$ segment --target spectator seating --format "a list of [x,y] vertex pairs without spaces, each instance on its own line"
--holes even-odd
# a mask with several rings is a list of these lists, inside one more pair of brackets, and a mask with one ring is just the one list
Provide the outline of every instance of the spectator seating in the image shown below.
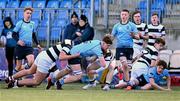
[[6,1],[2,0],[0,2],[0,8],[6,8]]
[[32,1],[22,1],[21,6],[20,4],[20,8],[31,7],[32,7]]
[[159,56],[160,60],[164,60],[169,66],[170,61],[171,53],[172,55],[172,50],[162,50],[159,52]]
[[62,8],[72,8],[72,0],[65,0],[61,1],[61,2],[59,7]]
[[[47,20],[49,13],[51,15],[51,19],[54,19],[56,14],[55,15],[55,10],[45,10],[43,14],[45,15],[43,15],[45,20],[46,18]],[[50,1],[47,3],[47,7],[45,8],[58,8],[59,6],[59,1],[53,0],[54,1]]]
[[180,50],[176,50],[172,53],[180,53]]
[[179,63],[180,57],[180,53],[173,53],[170,58],[170,69],[169,67],[170,71],[171,72],[180,72],[180,61]]
[[45,8],[46,1],[44,0],[38,0],[36,1],[37,0],[33,1],[33,8]]
[[16,18],[16,13],[14,9],[12,8],[18,8],[19,6],[19,1],[10,1],[9,3],[8,1],[7,8],[11,8],[12,9],[8,9],[4,11],[4,15],[5,17],[10,16],[11,16],[11,17],[14,21]]
[[50,40],[61,40],[61,27],[52,27],[50,36]]
[[60,27],[64,28],[67,24],[67,20],[65,19],[55,19],[53,22],[52,26],[55,27]]
[[47,40],[47,27],[43,26],[44,27],[38,27],[37,32],[37,36],[38,40],[42,41]]

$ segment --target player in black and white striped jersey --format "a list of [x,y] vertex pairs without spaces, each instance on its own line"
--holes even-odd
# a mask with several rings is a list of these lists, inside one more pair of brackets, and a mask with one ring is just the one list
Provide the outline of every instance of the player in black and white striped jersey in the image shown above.
[[165,40],[165,35],[166,35],[165,31],[165,27],[161,24],[159,22],[159,17],[157,13],[153,13],[151,17],[151,24],[148,25],[148,37],[149,35],[148,45],[149,45],[153,46],[155,42],[156,38],[161,38]]
[[[49,48],[47,50],[43,51],[39,54],[38,55],[35,60],[33,64],[30,69],[25,69],[15,74],[7,79],[8,87],[9,88],[16,86],[24,86],[22,85],[31,86],[35,86],[40,84],[48,75],[50,71],[56,64],[56,60],[60,59],[61,60],[65,60],[74,58],[79,57],[80,54],[68,55],[70,51],[71,47],[71,45],[69,45],[69,41],[67,45],[65,40],[65,43],[62,43]],[[30,74],[34,74],[35,72],[35,75],[33,79],[25,79],[17,81],[16,79]]]
[[135,24],[139,32],[138,32],[140,39],[139,40],[134,38],[133,39],[134,43],[133,48],[134,49],[133,58],[135,58],[138,54],[142,53],[141,52],[144,48],[143,47],[145,43],[144,40],[148,40],[148,36],[147,31],[148,33],[147,25],[141,21],[141,12],[139,11],[135,11],[132,16],[133,17],[133,21]]

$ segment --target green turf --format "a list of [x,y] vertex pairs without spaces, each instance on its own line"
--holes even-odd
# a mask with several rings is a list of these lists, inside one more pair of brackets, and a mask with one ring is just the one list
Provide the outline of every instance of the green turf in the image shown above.
[[102,91],[99,86],[89,90],[83,90],[81,89],[84,84],[75,83],[71,84],[67,84],[63,86],[63,89],[65,90],[56,90],[54,87],[50,90],[45,90],[45,84],[43,84],[35,88],[25,88],[27,87],[9,89],[5,89],[5,84],[1,82],[0,89],[0,101],[180,101],[180,87],[173,87],[173,91],[169,91],[169,92],[153,90],[147,91],[136,90],[128,91],[122,90],[118,90]]

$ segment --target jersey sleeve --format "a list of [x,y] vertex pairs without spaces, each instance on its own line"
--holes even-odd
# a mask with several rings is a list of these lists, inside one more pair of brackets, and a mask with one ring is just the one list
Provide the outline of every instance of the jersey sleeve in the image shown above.
[[149,78],[154,78],[155,77],[154,73],[153,68],[150,68],[148,74]]
[[117,32],[117,25],[114,25],[111,33],[113,36],[116,36]]
[[98,58],[103,57],[103,52],[101,48],[101,45],[97,45],[99,46],[94,47],[93,51],[97,56]]
[[170,76],[169,71],[166,69],[165,68],[163,73],[166,77]]
[[14,28],[13,31],[17,33],[20,31],[21,27],[23,22],[21,21],[19,21]]
[[66,46],[65,46],[61,49],[67,54],[71,53],[70,52],[70,47]]
[[138,30],[135,24],[133,22],[131,25],[131,32],[135,33],[133,34],[138,34]]
[[158,56],[158,52],[153,52],[152,55],[152,60],[157,60]]

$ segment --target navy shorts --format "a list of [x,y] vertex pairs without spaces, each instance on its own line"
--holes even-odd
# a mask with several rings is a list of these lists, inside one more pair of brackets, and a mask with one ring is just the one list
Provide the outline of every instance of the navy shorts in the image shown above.
[[26,58],[27,55],[33,54],[33,50],[35,50],[31,47],[27,46],[21,46],[17,45],[15,49],[15,55],[17,60],[21,60]]
[[140,75],[142,76],[137,77],[138,82],[139,80],[139,85],[137,86],[143,86],[147,84],[148,84],[148,80],[147,82],[144,76],[145,75]]
[[134,52],[133,48],[116,48],[116,60],[119,60],[120,58],[120,57],[124,56],[128,59],[126,60],[132,60],[132,57]]
[[69,59],[68,62],[69,65],[81,64],[81,58],[72,58],[74,59]]

